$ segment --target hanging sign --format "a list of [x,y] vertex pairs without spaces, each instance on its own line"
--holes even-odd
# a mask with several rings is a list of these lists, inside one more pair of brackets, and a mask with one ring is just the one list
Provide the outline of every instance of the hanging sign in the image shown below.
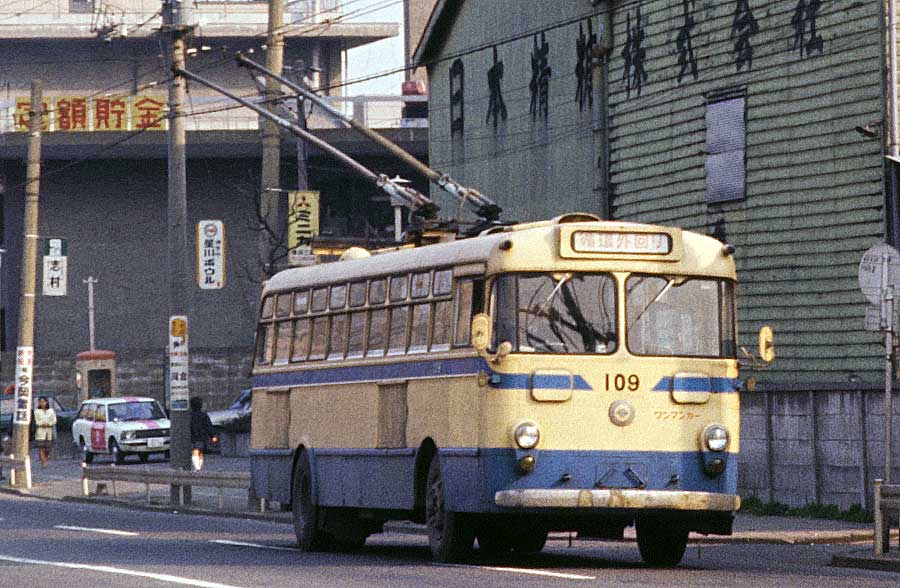
[[44,248],[42,282],[42,291],[44,296],[65,296],[67,292],[67,243],[65,239],[52,238],[44,240]]
[[223,222],[219,220],[202,220],[197,225],[197,259],[198,267],[197,276],[198,284],[201,289],[222,289],[225,282],[225,228]]
[[185,411],[189,409],[189,357],[188,334],[188,321],[186,316],[171,316],[169,322],[169,344],[168,348],[169,364],[169,408],[174,411]]
[[319,209],[320,193],[316,191],[290,191],[288,195],[288,262],[290,266],[309,265],[315,264],[315,257],[312,252],[311,239],[319,234]]
[[31,421],[31,411],[32,395],[34,351],[33,347],[28,346],[26,347],[18,347],[16,353],[15,386],[15,396],[16,400],[15,411],[13,417],[14,424],[28,425]]

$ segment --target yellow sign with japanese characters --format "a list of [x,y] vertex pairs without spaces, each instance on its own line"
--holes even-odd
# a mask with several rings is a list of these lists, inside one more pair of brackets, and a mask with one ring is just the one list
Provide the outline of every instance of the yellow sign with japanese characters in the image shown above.
[[[131,96],[59,96],[46,98],[43,103],[43,112],[42,119],[44,132],[93,132],[126,131],[167,131],[167,108],[165,96],[156,94]],[[15,130],[21,132],[27,132],[30,107],[30,97],[24,96],[15,98],[14,120]]]

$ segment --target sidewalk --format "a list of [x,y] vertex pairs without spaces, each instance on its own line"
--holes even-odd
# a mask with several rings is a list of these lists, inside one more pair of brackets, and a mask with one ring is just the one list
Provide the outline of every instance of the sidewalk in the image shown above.
[[[233,489],[218,489],[194,486],[192,504],[184,509],[170,505],[168,486],[150,485],[149,502],[145,485],[125,482],[109,483],[99,494],[96,481],[90,484],[90,496],[82,497],[81,462],[74,458],[53,460],[46,468],[42,468],[35,453],[32,457],[33,487],[30,492],[11,489],[7,480],[0,481],[0,491],[53,500],[82,501],[150,510],[160,510],[269,520],[274,522],[291,523],[291,513],[278,510],[262,513],[249,510],[246,491]],[[873,555],[873,524],[796,517],[758,516],[739,513],[735,518],[734,533],[730,536],[712,536],[692,535],[692,540],[710,544],[726,543],[803,545],[820,544],[847,544],[847,551],[833,558],[832,565],[900,572],[900,552],[896,527],[892,529],[891,552],[882,556]],[[214,471],[249,472],[249,459],[209,455],[204,470]],[[384,527],[386,532],[424,534],[424,526],[404,522],[391,522]],[[169,463],[153,459],[147,464],[140,464],[131,457],[121,468],[169,467]],[[625,534],[625,540],[634,540],[634,528],[628,528]],[[95,465],[109,465],[109,460],[98,455]]]

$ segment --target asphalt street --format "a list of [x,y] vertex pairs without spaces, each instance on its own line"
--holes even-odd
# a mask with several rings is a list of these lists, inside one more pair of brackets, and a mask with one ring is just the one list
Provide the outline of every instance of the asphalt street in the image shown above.
[[527,558],[499,560],[474,559],[470,565],[435,565],[430,562],[425,536],[410,534],[384,534],[371,537],[365,547],[353,553],[303,553],[295,550],[291,526],[258,520],[139,511],[102,505],[40,500],[0,494],[0,588],[192,586],[209,588],[294,587],[491,587],[650,586],[731,587],[790,586],[820,588],[854,586],[897,587],[897,574],[828,567],[832,555],[847,545],[754,545],[726,544],[690,546],[682,564],[676,569],[651,569],[642,564],[634,542],[576,542],[570,547],[565,539],[552,539],[544,553]]

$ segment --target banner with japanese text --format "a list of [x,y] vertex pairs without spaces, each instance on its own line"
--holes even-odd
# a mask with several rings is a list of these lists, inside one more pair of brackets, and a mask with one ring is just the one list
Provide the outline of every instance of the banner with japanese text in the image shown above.
[[[149,94],[133,96],[59,96],[46,98],[43,103],[44,114],[42,118],[44,132],[93,132],[116,131],[167,131],[167,108],[165,95]],[[15,131],[27,132],[30,107],[30,98],[25,96],[15,98],[15,107],[13,116]]]

